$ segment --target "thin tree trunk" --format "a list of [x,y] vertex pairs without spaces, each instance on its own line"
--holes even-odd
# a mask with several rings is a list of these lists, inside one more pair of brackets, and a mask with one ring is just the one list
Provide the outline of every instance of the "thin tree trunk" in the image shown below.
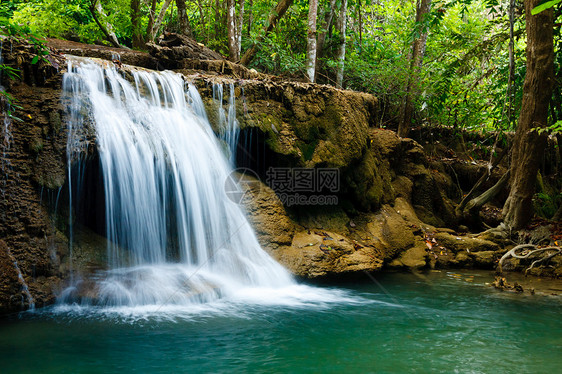
[[92,2],[89,9],[95,21],[110,43],[115,47],[121,48],[125,48],[120,44],[111,24],[106,20],[106,16],[103,10],[102,3],[98,0],[92,0]]
[[428,33],[426,27],[422,24],[431,7],[431,0],[418,0],[416,8],[416,27],[420,27],[420,35],[413,41],[410,64],[410,72],[407,80],[404,100],[401,108],[399,125],[398,130],[398,135],[401,137],[407,137],[409,132],[414,111],[413,99],[414,89],[418,82],[418,75],[423,59]]
[[236,17],[235,0],[227,0],[227,17],[228,39],[229,55],[229,59],[234,62],[239,60],[239,54],[237,44],[237,34]]
[[210,33],[208,31],[206,25],[206,19],[202,4],[201,5],[201,0],[197,0],[197,3],[199,15],[199,23],[206,26],[203,27],[203,33],[201,34],[201,38],[205,40],[205,44],[208,44],[209,42]]
[[239,0],[239,11],[237,25],[237,49],[238,49],[237,53],[238,57],[236,61],[239,61],[240,56],[241,52],[241,46],[242,34],[243,24],[244,14],[245,0]]
[[338,62],[338,68],[336,76],[336,88],[342,88],[344,73],[345,58],[346,42],[347,6],[347,0],[342,0],[339,19],[339,30],[341,39],[336,58]]
[[336,7],[336,0],[329,0],[328,8],[321,11],[321,14],[324,14],[320,27],[320,31],[318,34],[317,43],[316,64],[315,71],[317,76],[320,66],[320,60],[324,55],[324,48],[328,33],[329,30],[331,29]]
[[259,43],[263,42],[265,38],[275,27],[278,21],[283,17],[287,10],[292,4],[294,0],[280,0],[279,2],[269,17],[267,26],[264,29],[263,33],[252,46],[248,49],[242,57],[240,63],[243,65],[248,65],[251,61],[257,52]]
[[193,36],[191,28],[189,23],[189,19],[187,13],[186,3],[185,0],[176,0],[176,2],[178,13],[178,22],[181,35],[182,34],[191,37]]
[[171,4],[172,0],[165,0],[165,1],[151,30],[148,39],[148,40],[153,42],[157,35],[163,21],[166,11],[170,4]]
[[514,15],[515,9],[515,0],[510,0],[509,15],[509,22],[510,26],[509,33],[509,60],[509,72],[507,92],[508,96],[507,101],[507,113],[508,123],[511,124],[512,123],[513,101],[513,95],[514,87],[513,85],[515,77],[514,45],[514,25],[515,19]]
[[308,24],[307,41],[307,77],[310,83],[315,81],[316,54],[317,51],[316,28],[318,0],[310,0],[309,3]]
[[329,29],[331,28],[335,12],[336,6],[336,0],[330,0],[329,7],[328,11],[323,13],[325,13],[325,17],[321,25],[321,30],[318,35],[317,52],[317,56],[319,57],[323,55],[323,51],[326,38]]
[[358,7],[357,5],[358,20],[359,24],[358,26],[359,30],[359,45],[360,47],[359,50],[360,55],[362,51],[362,40],[363,42],[362,34],[362,30],[363,26],[362,21],[361,5],[360,3]]
[[525,0],[526,28],[527,34],[526,63],[526,74],[523,89],[523,96],[518,124],[513,144],[511,160],[511,190],[503,210],[505,224],[512,229],[518,230],[524,227],[529,221],[533,215],[532,200],[535,189],[536,178],[541,155],[546,144],[546,136],[532,129],[537,128],[543,128],[547,126],[548,108],[552,92],[554,76],[553,25],[553,9],[545,10],[533,16],[530,11],[542,2],[541,0]]
[[152,0],[151,2],[151,6],[149,14],[149,18],[147,26],[146,33],[147,37],[150,37],[151,33],[154,23],[156,14],[156,10],[157,0]]
[[220,24],[221,26],[220,17],[220,0],[215,0],[215,21],[214,19],[215,27],[215,39],[218,40],[220,39],[220,31],[221,29]]
[[249,0],[249,10],[248,15],[247,32],[247,36],[250,37],[251,30],[253,22],[253,0]]
[[143,48],[145,43],[142,34],[141,30],[140,17],[141,17],[140,10],[141,0],[131,0],[130,6],[131,10],[131,15],[132,37],[132,42],[133,48]]

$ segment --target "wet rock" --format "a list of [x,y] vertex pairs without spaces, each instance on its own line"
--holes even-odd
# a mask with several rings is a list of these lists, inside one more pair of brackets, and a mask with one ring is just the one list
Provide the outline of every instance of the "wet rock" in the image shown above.
[[77,56],[86,57],[99,58],[111,61],[116,60],[124,64],[158,70],[159,65],[158,60],[147,53],[129,49],[117,48],[99,45],[91,45],[77,42],[47,38],[47,46],[54,52],[60,54],[67,54]]
[[367,224],[366,229],[369,233],[371,237],[376,238],[384,249],[384,253],[385,258],[393,258],[400,252],[406,250],[414,245],[414,236],[411,228],[408,224],[396,210],[390,206],[384,205],[378,214],[372,215],[369,222]]
[[244,175],[240,182],[241,186],[245,192],[244,198],[242,202],[246,208],[247,216],[255,231],[262,247],[272,253],[281,246],[291,245],[296,228],[296,226],[289,217],[283,205],[273,190],[257,179],[249,175]]
[[18,274],[15,267],[13,257],[9,255],[9,250],[7,245],[4,241],[0,239],[0,274],[3,274],[0,278],[0,315],[6,313],[22,309],[22,301],[25,296],[21,294],[22,290],[21,284],[18,279]]
[[334,222],[336,227],[348,220],[344,213],[338,210],[334,211],[335,219],[326,214],[324,219],[317,217],[317,221],[307,221],[311,228],[304,228],[300,225],[293,222],[275,192],[258,180],[249,176],[245,176],[242,181],[242,186],[246,191],[244,202],[248,217],[255,230],[261,245],[276,259],[294,274],[306,278],[313,278],[325,276],[331,276],[362,271],[375,271],[381,269],[383,261],[381,251],[374,246],[362,245],[345,235],[323,229],[318,227],[327,222]]
[[282,248],[276,258],[292,272],[300,277],[313,278],[337,275],[362,271],[375,271],[381,269],[383,262],[374,248],[364,247],[359,248],[350,240],[340,235],[329,232],[300,232],[295,235],[291,246]]
[[472,238],[465,236],[459,236],[444,232],[435,233],[434,237],[439,245],[448,249],[456,253],[462,251],[469,253],[488,251],[493,252],[501,249],[499,245],[490,241],[478,238]]
[[480,268],[487,269],[493,269],[497,266],[497,261],[501,257],[493,251],[483,251],[479,252],[475,252],[470,255],[474,260],[474,264]]
[[463,251],[456,253],[455,260],[456,264],[460,267],[471,267],[473,264],[473,258],[466,252],[461,252]]
[[407,250],[400,255],[400,256],[389,263],[389,268],[405,268],[411,270],[421,269],[427,265],[428,256],[427,252],[427,248],[423,242],[419,242],[414,247]]

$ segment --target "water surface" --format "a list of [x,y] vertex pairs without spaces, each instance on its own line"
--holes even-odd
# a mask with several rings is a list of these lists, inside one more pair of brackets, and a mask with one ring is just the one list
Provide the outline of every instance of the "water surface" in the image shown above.
[[0,324],[1,373],[193,373],[272,372],[295,373],[386,372],[501,373],[505,372],[548,373],[562,372],[562,303],[558,298],[542,296],[521,296],[499,292],[483,284],[491,279],[489,274],[441,272],[420,277],[407,274],[390,274],[376,277],[378,283],[367,280],[334,288],[298,286],[276,292],[261,289],[248,290],[230,299],[192,307],[148,306],[133,308],[103,308],[68,306],[52,307],[3,320]]

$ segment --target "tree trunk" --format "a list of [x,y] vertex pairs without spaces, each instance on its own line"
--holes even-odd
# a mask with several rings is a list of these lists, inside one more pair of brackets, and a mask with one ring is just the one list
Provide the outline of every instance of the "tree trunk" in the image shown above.
[[327,35],[329,30],[332,25],[333,19],[335,12],[336,4],[336,0],[330,0],[329,9],[325,13],[325,17],[321,25],[321,30],[318,36],[317,51],[317,56],[319,57],[323,55],[323,50]]
[[241,52],[241,46],[242,34],[243,24],[244,14],[245,0],[239,0],[239,11],[237,25],[237,46],[238,50],[237,53],[238,57],[236,61],[239,61]]
[[241,40],[242,26],[244,10],[244,0],[240,0],[239,5],[239,13],[237,18],[236,13],[236,4],[235,0],[227,0],[227,19],[228,35],[229,57],[230,61],[236,62],[240,60],[241,44]]
[[316,51],[317,53],[316,26],[317,16],[318,0],[310,0],[309,3],[308,24],[307,41],[307,77],[310,83],[315,81]]
[[257,43],[254,43],[244,54],[241,59],[240,64],[244,65],[248,65],[251,61],[257,52],[258,48],[258,44],[262,42],[265,38],[275,27],[277,23],[284,15],[287,10],[292,4],[294,0],[280,0],[279,2],[269,17],[267,26],[265,27],[262,35],[258,38]]
[[535,128],[543,128],[547,126],[548,108],[552,92],[554,74],[553,27],[553,9],[545,10],[533,16],[530,11],[542,2],[540,0],[525,0],[526,28],[527,36],[526,59],[526,74],[523,89],[523,96],[518,124],[513,145],[511,159],[511,190],[503,210],[505,224],[512,229],[518,230],[524,227],[532,217],[532,198],[535,191],[535,184],[540,158],[546,144],[546,135],[531,130]]
[[115,47],[120,48],[125,48],[121,46],[111,24],[106,20],[106,16],[103,10],[102,3],[98,0],[92,0],[91,4],[89,9],[95,21],[98,25],[108,41]]
[[362,46],[363,42],[362,31],[363,26],[361,9],[362,10],[361,2],[359,2],[356,6],[356,10],[358,22],[359,45],[359,54],[363,53],[362,52]]
[[344,72],[346,42],[347,6],[347,0],[342,0],[340,12],[339,27],[340,36],[341,40],[336,58],[338,62],[338,68],[336,76],[336,88],[342,88]]
[[324,55],[324,48],[327,37],[332,26],[333,20],[335,14],[336,4],[336,0],[329,0],[329,3],[327,9],[323,9],[320,14],[324,14],[324,16],[320,26],[320,30],[318,34],[317,43],[316,61],[316,65],[315,70],[317,76],[320,66],[320,60]]
[[176,0],[176,3],[178,11],[178,21],[180,33],[181,34],[191,37],[193,36],[191,28],[189,22],[189,17],[188,19],[186,4],[185,0]]
[[163,21],[166,11],[170,4],[171,4],[172,0],[165,0],[165,1],[154,23],[149,35],[148,36],[148,40],[153,42],[157,35]]
[[228,36],[229,58],[232,61],[237,61],[239,58],[237,45],[236,40],[237,40],[236,33],[236,19],[235,0],[227,0],[227,24]]
[[133,48],[143,48],[145,43],[144,44],[144,39],[142,35],[141,28],[140,20],[141,16],[140,11],[141,0],[131,0],[130,6],[131,10],[132,39],[132,44]]
[[513,103],[514,89],[515,71],[514,48],[514,42],[515,4],[515,0],[510,0],[509,13],[509,44],[508,48],[509,62],[509,72],[507,88],[507,116],[508,122],[511,126],[512,121]]
[[404,98],[400,113],[400,118],[398,130],[399,137],[407,137],[410,129],[414,110],[413,99],[414,89],[418,82],[418,75],[422,62],[428,34],[427,29],[423,24],[425,17],[429,13],[431,6],[431,0],[418,0],[416,8],[416,28],[419,28],[419,36],[413,41],[410,62],[410,72],[407,80]]

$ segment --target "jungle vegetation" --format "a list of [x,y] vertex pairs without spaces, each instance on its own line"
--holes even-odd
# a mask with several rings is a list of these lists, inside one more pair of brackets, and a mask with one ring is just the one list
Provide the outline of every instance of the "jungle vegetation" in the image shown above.
[[[399,136],[407,137],[410,129],[422,126],[444,126],[465,131],[489,132],[490,143],[509,149],[510,167],[498,189],[509,183],[511,192],[504,206],[504,221],[508,227],[518,229],[525,226],[532,215],[537,173],[547,138],[557,138],[561,144],[562,122],[562,8],[560,0],[289,0],[11,0],[0,3],[0,22],[4,34],[22,34],[37,40],[48,37],[143,50],[165,31],[184,34],[214,50],[231,60],[262,72],[375,94],[382,104],[379,126],[397,129]],[[546,195],[552,204],[548,217],[560,218],[562,207],[561,183]],[[481,206],[490,196],[476,197],[469,193],[459,206],[459,212]],[[490,166],[498,162],[500,156],[490,147]],[[9,73],[9,67],[2,66],[2,71]],[[511,138],[504,134],[516,132]]]

